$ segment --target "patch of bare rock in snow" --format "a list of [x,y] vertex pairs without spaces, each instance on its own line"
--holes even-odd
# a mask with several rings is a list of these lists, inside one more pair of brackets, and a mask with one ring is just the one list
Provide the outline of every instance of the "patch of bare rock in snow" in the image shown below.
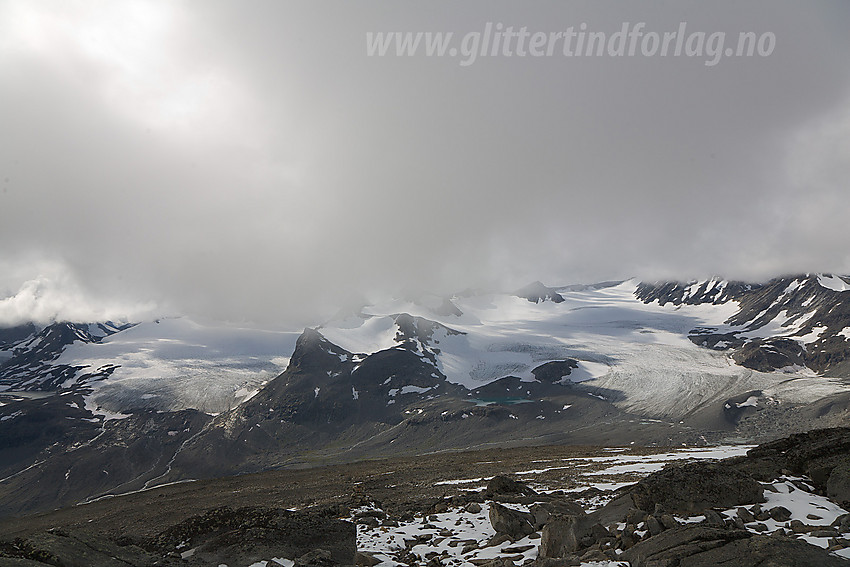
[[593,486],[594,479],[600,478],[600,470],[588,471],[584,477],[590,486],[565,490],[552,487],[535,489],[511,476],[495,476],[481,489],[470,489],[424,510],[390,518],[378,505],[368,504],[352,511],[352,519],[357,525],[358,564],[373,566],[420,565],[462,567],[560,566],[701,567],[720,565],[830,566],[850,565],[850,429],[820,430],[753,448],[746,457],[729,447],[725,452],[736,456],[718,461],[725,451],[695,451],[656,460],[653,466],[627,455],[611,454],[603,474],[643,475],[642,480],[623,486]]

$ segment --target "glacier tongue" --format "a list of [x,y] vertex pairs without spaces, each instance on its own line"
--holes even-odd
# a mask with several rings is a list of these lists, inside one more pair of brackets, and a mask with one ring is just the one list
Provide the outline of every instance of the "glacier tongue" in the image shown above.
[[[532,301],[512,295],[483,294],[451,298],[462,315],[441,316],[422,304],[396,302],[365,307],[359,318],[327,323],[320,331],[331,341],[351,351],[365,354],[402,346],[398,326],[393,322],[401,309],[414,316],[431,319],[439,324],[427,347],[437,352],[436,365],[449,381],[473,389],[509,375],[528,381],[536,380],[531,370],[548,362],[574,358],[580,364],[570,379],[581,387],[625,409],[659,417],[677,419],[701,407],[752,390],[794,401],[810,401],[845,389],[840,384],[814,376],[803,370],[790,381],[787,372],[764,373],[737,366],[725,352],[696,346],[687,336],[693,329],[703,327],[723,328],[740,307],[736,300],[717,303],[674,304],[644,303],[636,298],[637,282],[627,281],[615,286],[561,292],[562,301]],[[709,285],[695,285],[703,294],[707,288],[722,293],[726,284],[715,280]]]
[[109,411],[118,413],[141,408],[169,411],[191,408],[210,413],[225,411],[252,397],[263,383],[273,378],[285,369],[299,333],[292,331],[273,331],[242,328],[224,324],[204,325],[183,317],[142,323],[110,336],[95,344],[75,343],[67,348],[57,360],[57,364],[97,368],[107,365],[117,365],[108,380],[91,383],[93,404]]

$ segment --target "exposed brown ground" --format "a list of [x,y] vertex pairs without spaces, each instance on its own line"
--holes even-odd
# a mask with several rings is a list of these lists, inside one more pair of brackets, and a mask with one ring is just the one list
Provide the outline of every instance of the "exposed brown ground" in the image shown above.
[[[288,469],[241,476],[183,483],[20,518],[0,520],[0,538],[6,539],[56,527],[79,528],[106,535],[152,536],[190,516],[215,507],[266,506],[288,508],[299,508],[316,505],[333,505],[350,502],[352,495],[366,494],[383,503],[386,509],[401,508],[418,501],[452,495],[484,483],[435,485],[439,481],[482,477],[489,478],[497,474],[554,466],[567,467],[528,477],[539,483],[561,488],[570,487],[578,474],[573,462],[549,463],[544,461],[608,455],[612,453],[600,447],[576,446],[546,446],[445,453],[381,460],[362,461],[348,464],[296,470]],[[669,449],[661,448],[626,448],[621,454],[655,454]],[[602,468],[603,463],[590,468]]]

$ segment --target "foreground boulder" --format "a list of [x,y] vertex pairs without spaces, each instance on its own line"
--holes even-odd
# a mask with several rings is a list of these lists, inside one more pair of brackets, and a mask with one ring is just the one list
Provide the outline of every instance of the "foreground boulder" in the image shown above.
[[577,503],[567,500],[556,500],[554,501],[534,504],[530,508],[530,512],[534,519],[535,529],[538,530],[556,517],[584,517],[586,514],[583,508]]
[[741,567],[846,567],[849,561],[833,555],[823,549],[799,540],[783,537],[772,537],[755,535],[749,538],[737,540],[727,545],[694,555],[680,562],[680,567],[714,567],[720,565],[734,565]]
[[750,450],[746,456],[728,460],[737,468],[762,481],[768,481],[781,476],[783,469],[797,475],[805,475],[811,478],[817,488],[824,491],[832,470],[837,466],[847,463],[850,456],[850,428],[831,428],[810,431],[805,433],[794,434],[786,438],[763,444]]
[[355,564],[356,533],[354,524],[337,519],[330,513],[296,512],[280,509],[256,507],[233,509],[223,506],[189,518],[169,528],[150,540],[144,541],[122,537],[112,539],[81,530],[56,529],[9,541],[0,541],[0,567],[148,567],[156,565],[164,567],[198,567],[212,565],[250,565],[265,562],[275,557],[291,559],[296,567],[329,567]]
[[494,502],[491,505],[489,511],[489,517],[492,527],[499,534],[505,534],[513,540],[518,540],[536,531],[534,517],[532,514],[511,509]]
[[724,546],[736,540],[749,538],[750,534],[746,531],[696,525],[677,528],[665,531],[658,535],[649,538],[636,544],[622,554],[621,558],[629,562],[632,567],[641,567],[645,565],[679,565],[684,558],[716,548]]
[[826,495],[847,510],[850,505],[850,460],[841,462],[830,470],[826,482]]
[[696,525],[671,529],[636,544],[621,555],[620,559],[628,561],[631,567],[669,566],[674,567],[714,567],[721,565],[740,567],[846,567],[848,561],[830,554],[825,550],[801,541],[783,537],[752,535],[744,530],[720,528]]
[[631,493],[634,504],[642,511],[653,512],[658,504],[669,513],[693,515],[710,508],[727,508],[742,504],[751,504],[765,502],[762,486],[748,474],[716,462],[699,461],[684,464],[670,465],[638,482],[632,489]]
[[499,496],[534,496],[538,494],[527,485],[507,475],[497,475],[488,481],[485,490],[485,497],[492,498]]
[[353,565],[356,551],[356,530],[354,524],[318,513],[298,512],[280,509],[251,507],[234,510],[224,507],[211,510],[204,514],[192,517],[163,532],[153,539],[150,546],[164,552],[186,549],[195,549],[189,560],[197,559],[206,564],[249,564],[275,557],[283,557],[298,560],[303,564]]
[[134,545],[120,545],[106,538],[81,532],[57,529],[35,535],[26,539],[19,538],[10,542],[0,542],[0,566],[41,567],[48,566],[75,567],[145,567],[156,564],[158,560],[157,556],[149,553]]
[[539,548],[538,557],[545,558],[562,558],[569,557],[581,548],[581,539],[584,533],[585,529],[580,518],[573,516],[557,517],[545,525],[542,531],[541,543]]

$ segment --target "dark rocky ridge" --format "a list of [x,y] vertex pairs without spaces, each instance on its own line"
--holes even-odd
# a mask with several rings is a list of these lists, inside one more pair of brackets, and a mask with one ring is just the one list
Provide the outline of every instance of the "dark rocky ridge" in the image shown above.
[[763,489],[756,480],[741,471],[710,462],[694,462],[679,466],[669,467],[638,482],[630,492],[635,506],[640,510],[651,512],[659,506],[670,513],[690,515],[701,512],[707,508],[726,508],[740,504],[752,504],[764,502]]
[[[719,332],[715,329],[698,328],[691,331],[690,338],[695,344],[717,349],[733,349],[733,356],[740,365],[760,371],[770,371],[793,365],[805,366],[820,374],[842,377],[850,375],[850,342],[841,333],[850,323],[850,292],[841,292],[829,289],[820,284],[818,275],[779,277],[763,284],[723,281],[719,279],[687,283],[640,283],[635,295],[642,301],[677,305],[722,304],[732,301],[737,302],[741,309],[726,322],[735,330]],[[760,329],[784,313],[787,318],[784,326],[798,325],[799,329],[764,338],[750,339],[739,335]],[[804,349],[794,340],[809,334],[820,329],[819,337]],[[844,278],[844,283],[850,282],[850,278]]]
[[559,294],[557,290],[546,286],[541,281],[536,281],[516,291],[515,295],[526,299],[534,303],[538,303],[542,301],[551,301],[555,303],[560,303],[566,300]]
[[[399,314],[400,345],[368,356],[348,352],[326,340],[318,330],[308,329],[299,339],[288,369],[247,403],[214,419],[201,435],[187,443],[174,463],[175,474],[197,477],[211,470],[225,472],[261,470],[266,467],[297,463],[296,456],[308,450],[320,457],[324,446],[350,445],[341,453],[347,459],[469,447],[478,444],[510,444],[521,423],[527,427],[522,436],[529,442],[529,434],[550,435],[553,443],[572,434],[563,430],[563,418],[572,423],[583,423],[586,419],[616,421],[624,415],[608,403],[571,388],[569,384],[554,383],[572,367],[568,360],[558,367],[541,369],[542,375],[552,374],[552,381],[522,382],[516,377],[506,377],[471,391],[447,381],[434,364],[433,351],[439,347],[427,342],[436,328],[435,323]],[[575,411],[556,420],[563,405],[575,405]],[[549,421],[536,419],[543,414],[551,416]],[[329,449],[328,458],[334,459],[334,449]]]
[[38,331],[33,323],[25,323],[27,324],[18,325],[11,327],[0,327],[0,348],[7,348],[35,334]]
[[282,557],[293,560],[300,566],[313,566],[353,565],[356,551],[356,531],[353,523],[337,519],[327,511],[297,512],[276,508],[259,507],[234,509],[223,507],[212,509],[171,526],[151,538],[141,538],[124,535],[110,537],[93,533],[89,530],[55,528],[11,541],[0,541],[0,567],[109,567],[192,566],[249,565],[275,557]]
[[31,324],[0,330],[0,349],[6,351],[7,359],[0,358],[0,386],[16,391],[48,391],[82,385],[90,381],[107,379],[115,369],[115,365],[109,365],[96,369],[87,369],[83,367],[49,364],[60,357],[65,348],[75,342],[92,343],[99,342],[105,337],[130,327],[132,325],[116,325],[111,323],[81,324],[61,322],[52,324],[40,330]]
[[759,480],[764,480],[777,477],[783,470],[809,477],[815,487],[821,494],[825,494],[842,506],[850,506],[850,485],[847,481],[850,476],[850,431],[846,428],[833,428],[795,434],[787,438],[764,444],[750,451],[745,459],[734,459],[730,461],[735,467]]

